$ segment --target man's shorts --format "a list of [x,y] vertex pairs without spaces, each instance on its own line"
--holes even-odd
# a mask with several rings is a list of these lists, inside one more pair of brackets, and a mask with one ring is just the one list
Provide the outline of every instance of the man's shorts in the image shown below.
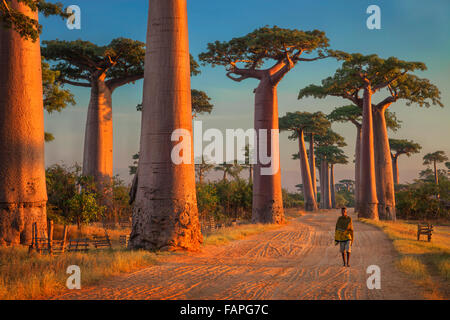
[[351,241],[349,240],[345,241],[340,241],[340,252],[351,252]]

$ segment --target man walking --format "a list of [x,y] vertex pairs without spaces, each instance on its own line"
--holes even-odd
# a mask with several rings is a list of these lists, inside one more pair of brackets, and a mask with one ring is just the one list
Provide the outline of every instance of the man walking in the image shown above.
[[[340,244],[340,253],[341,251],[344,266],[350,267],[349,261],[350,259],[351,247],[353,243],[354,236],[353,235],[353,229],[352,218],[347,215],[347,210],[344,206],[341,210],[341,215],[338,219],[336,224],[335,235],[335,245]],[[347,262],[345,257],[345,253],[347,253]]]

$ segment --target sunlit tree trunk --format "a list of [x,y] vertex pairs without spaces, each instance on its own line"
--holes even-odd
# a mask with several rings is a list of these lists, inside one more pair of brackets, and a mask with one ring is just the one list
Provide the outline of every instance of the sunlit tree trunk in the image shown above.
[[314,141],[314,134],[310,134],[309,156],[309,162],[311,174],[311,178],[313,187],[314,195],[315,200],[317,201],[317,189],[316,176],[315,157],[314,148],[315,150]]
[[[145,67],[144,91],[142,117],[138,184],[133,215],[132,232],[130,236],[130,248],[136,248],[167,250],[197,250],[202,242],[196,198],[194,163],[192,148],[192,129],[190,75],[190,65],[186,0],[149,0],[149,13]],[[184,129],[188,136],[182,136],[184,142],[190,144],[190,149],[182,152],[189,152],[190,163],[175,164],[171,157],[172,149],[181,142],[171,140],[171,136],[175,129]]]
[[393,170],[394,184],[399,184],[399,177],[398,160],[398,155],[393,155],[391,156],[392,160],[392,166]]
[[305,211],[313,211],[317,210],[317,206],[316,199],[314,193],[313,185],[310,170],[310,166],[306,150],[304,139],[304,134],[302,130],[300,130],[298,139],[299,141],[299,155],[303,187],[303,191],[305,203]]
[[319,205],[322,210],[324,207],[324,197],[323,184],[324,186],[323,179],[322,162],[320,162],[318,166],[317,166],[319,174],[319,178],[320,192],[320,200]]
[[355,196],[355,212],[359,212],[360,203],[361,185],[360,181],[361,177],[361,141],[362,129],[360,125],[356,125],[357,131],[356,143],[355,150],[355,188],[354,192]]
[[324,161],[325,177],[324,176],[325,181],[326,193],[325,204],[325,208],[327,209],[331,209],[332,207],[331,193],[330,178],[330,172],[329,165],[327,161]]
[[366,218],[378,220],[378,203],[376,189],[374,145],[372,112],[372,106],[371,102],[372,90],[370,84],[366,84],[364,89],[362,133],[361,142],[361,181],[360,207],[359,216]]
[[439,185],[439,180],[437,168],[436,161],[433,161],[434,171],[435,184],[438,185]]
[[[255,108],[254,125],[257,135],[258,147],[257,158],[257,162],[254,166],[254,173],[252,218],[253,222],[266,223],[282,223],[284,220],[281,186],[281,178],[279,162],[280,157],[279,152],[279,141],[277,136],[272,140],[271,130],[279,131],[278,120],[278,111],[277,88],[271,80],[270,76],[266,75],[261,79],[255,93]],[[265,134],[267,154],[272,157],[272,163],[263,165],[260,155],[261,140]],[[268,168],[278,164],[274,169],[274,173],[262,175],[262,168]],[[266,129],[265,133],[260,130]]]
[[330,180],[331,198],[331,206],[332,208],[336,208],[336,204],[335,189],[334,171],[334,166],[332,163],[330,166]]
[[[39,236],[46,236],[46,203],[47,199],[45,175],[44,150],[44,126],[41,58],[39,38],[36,42],[25,40],[13,29],[0,27],[0,245],[30,244],[31,240],[32,226],[36,222]],[[13,0],[10,5],[13,9],[17,9],[31,19],[38,20],[38,14],[31,11],[28,6]]]
[[109,87],[104,83],[104,74],[101,79],[92,80],[91,95],[87,115],[84,147],[83,162],[83,175],[92,176],[102,197],[102,203],[110,208],[112,204],[112,190],[111,186],[113,173],[113,130],[112,107],[112,92]]
[[395,220],[396,216],[395,211],[395,198],[394,181],[392,167],[392,162],[386,123],[385,118],[385,111],[388,105],[381,108],[375,108],[373,111],[373,116],[375,156],[375,164],[376,182],[378,205],[378,214],[380,219],[387,220]]

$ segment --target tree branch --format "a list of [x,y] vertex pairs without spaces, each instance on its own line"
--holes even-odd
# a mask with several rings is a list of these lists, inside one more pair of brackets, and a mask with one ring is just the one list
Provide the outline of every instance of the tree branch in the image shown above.
[[[241,81],[246,79],[251,78],[261,79],[261,70],[249,69],[243,69],[235,67],[232,63],[232,67],[230,71],[226,73],[226,76],[232,80],[237,82],[241,82]],[[239,76],[241,77],[235,77],[231,76],[231,74],[235,74]]]
[[119,87],[138,80],[142,79],[144,76],[143,72],[142,74],[140,74],[132,75],[116,79],[113,79],[106,81],[106,84],[110,89],[112,91]]
[[373,87],[373,92],[374,92],[387,86],[389,86],[400,77],[407,73],[407,71],[405,71],[401,73],[397,75],[397,76],[390,80],[388,80]]
[[72,86],[87,87],[91,87],[91,84],[89,83],[78,82],[69,80],[64,78],[57,79],[65,84],[74,85]]
[[375,105],[375,108],[380,110],[385,109],[386,109],[393,103],[397,100],[397,98],[392,96],[389,96],[379,103]]

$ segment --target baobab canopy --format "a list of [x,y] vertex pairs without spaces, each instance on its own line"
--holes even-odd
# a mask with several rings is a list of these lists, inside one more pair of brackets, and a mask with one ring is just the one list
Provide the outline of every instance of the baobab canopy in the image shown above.
[[429,79],[423,79],[410,73],[418,70],[422,71],[426,70],[426,65],[421,62],[410,62],[401,60],[395,57],[391,57],[387,59],[383,59],[374,54],[365,56],[357,53],[347,55],[341,68],[336,71],[334,75],[323,80],[321,85],[310,85],[300,90],[299,99],[310,96],[317,98],[323,98],[327,96],[339,96],[348,99],[358,106],[362,106],[362,98],[359,94],[364,86],[364,82],[360,76],[363,76],[370,80],[373,92],[379,91],[384,88],[388,88],[390,95],[386,98],[378,104],[383,105],[397,101],[399,99],[405,99],[407,104],[417,103],[420,106],[430,107],[430,103],[442,106],[440,99],[440,92],[436,86],[430,83]]
[[288,138],[295,141],[298,137],[298,132],[302,130],[305,133],[312,133],[316,135],[325,134],[327,133],[327,129],[331,127],[331,123],[327,119],[325,115],[321,112],[310,113],[308,112],[288,112],[284,117],[280,117],[279,124],[280,130],[288,130],[293,132]]
[[[350,122],[360,127],[362,120],[362,109],[354,105],[348,105],[335,108],[327,117],[330,121],[335,122]],[[391,112],[388,110],[386,110],[385,117],[387,128],[395,132],[401,127],[402,121],[398,119],[395,112]]]
[[[255,70],[263,65],[266,61],[270,60],[281,61],[287,58],[294,63],[298,61],[309,61],[324,58],[326,49],[329,45],[328,40],[324,32],[318,30],[308,31],[304,31],[293,29],[286,29],[275,26],[271,28],[266,26],[258,29],[242,37],[234,38],[227,42],[222,42],[218,41],[208,44],[208,51],[199,55],[200,60],[213,66],[220,65],[229,67],[232,74],[236,67],[236,63],[244,63],[246,69]],[[317,57],[308,59],[299,57],[304,53],[310,53],[317,49]],[[251,77],[248,73],[244,77]]]
[[105,72],[105,79],[112,88],[137,80],[143,77],[145,50],[145,44],[139,41],[123,38],[118,38],[113,40],[106,46],[98,46],[90,42],[81,40],[71,41],[62,41],[58,40],[48,41],[43,41],[42,53],[46,60],[61,61],[53,68],[61,72],[61,81],[71,85],[89,87],[91,86],[90,82],[94,73]]

